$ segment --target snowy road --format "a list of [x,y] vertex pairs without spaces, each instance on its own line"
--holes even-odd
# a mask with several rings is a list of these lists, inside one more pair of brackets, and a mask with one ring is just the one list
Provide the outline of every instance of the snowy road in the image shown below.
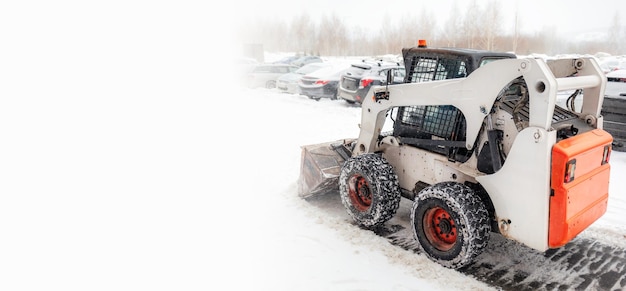
[[[410,201],[404,199],[398,212],[378,234],[358,228],[349,217],[335,193],[315,199],[303,200],[297,196],[296,184],[300,169],[301,146],[357,136],[360,119],[360,108],[338,101],[326,100],[314,101],[300,95],[282,94],[272,90],[263,89],[251,90],[245,89],[235,94],[227,106],[238,107],[237,115],[258,122],[250,123],[228,139],[247,142],[233,144],[241,147],[229,148],[236,160],[224,155],[224,161],[235,174],[242,168],[241,160],[262,170],[246,176],[245,184],[255,186],[245,192],[245,206],[239,212],[256,219],[242,221],[239,241],[244,242],[251,237],[255,238],[253,245],[246,245],[250,250],[251,266],[265,290],[527,290],[620,290],[626,287],[626,229],[623,222],[623,214],[626,207],[626,180],[620,178],[626,170],[626,153],[614,152],[611,158],[612,168],[608,213],[564,248],[541,253],[496,235],[491,236],[489,245],[474,264],[459,271],[444,268],[414,251],[415,245],[408,224]],[[253,148],[247,141],[266,140],[271,142],[255,143]],[[271,262],[270,269],[265,262]],[[237,106],[245,102],[245,107]],[[252,286],[260,286],[257,281]]]
[[[626,290],[626,249],[622,247],[580,236],[562,248],[549,250],[544,253],[531,249],[513,241],[507,239],[498,234],[492,234],[489,245],[474,263],[459,270],[460,272],[473,277],[497,289],[507,290]],[[390,243],[401,248],[419,253],[417,243],[412,236],[409,219],[411,201],[403,199],[397,215],[381,229],[374,232],[379,235],[387,238]],[[347,223],[353,223],[342,206],[339,194],[335,192],[306,200],[311,204],[327,215],[339,217],[343,217]],[[594,232],[591,228],[585,232]]]

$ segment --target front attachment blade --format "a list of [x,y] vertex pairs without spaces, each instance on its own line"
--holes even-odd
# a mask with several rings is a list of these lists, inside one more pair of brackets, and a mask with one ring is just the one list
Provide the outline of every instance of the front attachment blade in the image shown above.
[[317,195],[325,194],[330,191],[338,191],[338,181],[341,168],[345,160],[349,157],[351,153],[349,149],[349,141],[337,141],[318,144],[302,146],[301,165],[301,170],[298,185],[298,194],[303,198],[308,198]]

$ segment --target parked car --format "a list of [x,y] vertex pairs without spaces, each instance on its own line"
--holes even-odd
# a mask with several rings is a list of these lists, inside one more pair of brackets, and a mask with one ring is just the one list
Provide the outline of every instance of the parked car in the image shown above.
[[298,83],[301,94],[305,95],[312,99],[317,100],[324,98],[337,99],[337,92],[340,76],[349,66],[342,64],[334,64],[334,65],[323,68],[303,76]]
[[615,82],[626,82],[626,69],[616,69],[606,74],[607,78],[608,81]]
[[626,61],[624,60],[620,57],[612,57],[608,58],[604,58],[603,60],[598,61],[598,63],[600,67],[603,71],[606,74],[613,71],[621,69],[626,69]]
[[284,57],[279,60],[273,62],[273,63],[278,64],[290,64],[295,61],[301,58],[300,56],[294,55],[295,56],[290,56]]
[[288,73],[293,72],[299,68],[293,65],[285,64],[261,64],[256,66],[248,73],[247,82],[247,86],[251,88],[261,87],[270,88],[276,88],[276,80],[281,76]]
[[320,63],[324,61],[319,57],[317,56],[303,56],[291,62],[291,64],[296,66],[301,67],[307,64],[314,63]]
[[246,79],[248,75],[259,63],[256,59],[247,57],[237,57],[239,58],[235,58],[234,63],[237,76],[237,82],[247,81],[246,80]]
[[299,80],[305,75],[316,71],[325,67],[331,66],[329,63],[312,63],[303,66],[294,72],[283,75],[277,79],[276,87],[282,92],[295,94],[299,94],[300,90],[298,84]]
[[387,84],[387,77],[390,73],[392,77],[392,84],[404,83],[405,74],[405,70],[404,66],[397,63],[369,62],[358,63],[352,64],[350,68],[341,75],[338,90],[338,97],[350,103],[362,103],[364,98],[368,93],[371,86],[376,85],[383,85]]

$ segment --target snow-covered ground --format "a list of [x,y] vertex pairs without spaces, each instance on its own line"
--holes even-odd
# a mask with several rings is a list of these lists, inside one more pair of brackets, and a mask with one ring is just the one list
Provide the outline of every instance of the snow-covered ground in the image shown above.
[[[231,205],[237,205],[235,213],[224,214],[239,221],[234,228],[228,218],[223,220],[230,232],[228,236],[221,233],[225,249],[219,261],[234,267],[224,279],[244,287],[263,290],[491,290],[488,285],[462,273],[444,268],[422,256],[393,245],[382,237],[354,226],[346,216],[329,214],[297,197],[296,184],[299,174],[301,146],[357,136],[360,119],[360,108],[343,102],[324,99],[316,102],[301,95],[284,94],[268,89],[240,89],[232,92],[228,105],[229,120],[240,120],[239,130],[226,143],[238,145],[222,158],[232,169],[233,184],[228,192],[233,194]],[[626,153],[614,151],[611,160],[612,165],[609,208],[606,214],[581,236],[596,239],[608,244],[626,247],[626,229],[623,222],[623,214],[626,207],[626,182],[622,178],[626,169]],[[241,263],[232,263],[232,256],[241,256]]]

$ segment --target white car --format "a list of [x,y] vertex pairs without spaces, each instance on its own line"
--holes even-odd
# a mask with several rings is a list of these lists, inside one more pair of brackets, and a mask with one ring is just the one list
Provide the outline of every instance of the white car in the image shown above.
[[293,65],[285,64],[260,64],[256,66],[248,73],[246,82],[248,87],[251,88],[263,87],[271,89],[276,87],[276,82],[279,77],[285,74],[290,73],[295,71],[299,68]]
[[606,74],[607,78],[608,81],[625,82],[626,82],[626,69],[616,69],[618,70],[614,70]]
[[305,75],[316,71],[320,69],[331,65],[327,63],[312,63],[303,66],[294,72],[283,75],[277,79],[276,88],[282,92],[294,94],[300,94],[300,90],[298,85],[298,81]]

